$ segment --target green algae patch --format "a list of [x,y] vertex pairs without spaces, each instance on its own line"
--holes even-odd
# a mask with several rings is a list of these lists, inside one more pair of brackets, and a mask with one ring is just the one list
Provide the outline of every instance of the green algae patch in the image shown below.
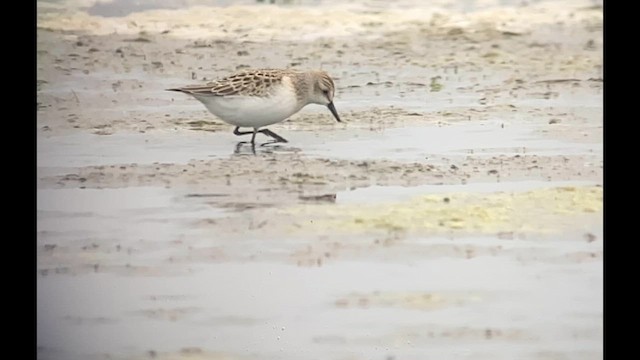
[[359,232],[378,229],[387,231],[436,233],[451,232],[482,234],[513,231],[532,233],[552,233],[560,230],[567,226],[602,222],[603,189],[597,186],[586,187],[554,187],[523,192],[463,193],[433,194],[418,196],[407,201],[366,204],[324,205],[301,206],[285,210],[291,214],[314,219],[314,221],[296,222],[299,229],[307,230],[311,228],[350,232]]
[[460,306],[469,303],[476,303],[484,300],[483,296],[473,293],[469,293],[409,292],[376,292],[372,293],[351,293],[334,301],[337,308],[362,308],[377,307],[400,308],[416,310],[435,310],[455,306]]

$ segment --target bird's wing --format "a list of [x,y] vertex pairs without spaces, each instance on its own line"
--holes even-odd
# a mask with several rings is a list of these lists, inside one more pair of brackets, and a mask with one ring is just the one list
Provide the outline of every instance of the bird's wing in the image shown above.
[[222,79],[211,82],[204,85],[194,85],[169,90],[179,91],[195,95],[228,96],[238,95],[245,96],[263,96],[267,95],[275,84],[281,82],[283,74],[275,71],[263,70],[264,71],[241,72]]

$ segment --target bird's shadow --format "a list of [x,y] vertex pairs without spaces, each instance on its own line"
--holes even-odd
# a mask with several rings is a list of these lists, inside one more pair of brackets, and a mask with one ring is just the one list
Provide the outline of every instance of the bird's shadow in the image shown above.
[[276,152],[287,152],[296,153],[302,150],[301,149],[284,145],[284,143],[277,141],[271,141],[260,144],[257,144],[245,141],[236,143],[233,153],[235,155],[252,155],[256,156],[259,154],[272,154]]

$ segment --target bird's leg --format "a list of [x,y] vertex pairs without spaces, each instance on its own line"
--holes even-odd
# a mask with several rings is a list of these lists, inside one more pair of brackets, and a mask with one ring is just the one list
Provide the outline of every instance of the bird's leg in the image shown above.
[[[238,126],[234,129],[233,133],[238,136],[252,134],[252,138],[250,142],[253,145],[251,146],[255,146],[255,138],[258,131],[257,132],[257,128],[254,128],[253,131],[239,131],[239,126]],[[246,142],[242,142],[239,144],[241,144]]]
[[254,128],[253,131],[239,131],[239,127],[236,127],[233,132],[236,136],[252,134],[252,138],[251,143],[254,144],[255,142],[255,138],[257,133],[262,133],[266,135],[271,137],[277,141],[275,142],[287,143],[288,141],[282,137],[271,131],[267,129],[258,130],[258,128]]
[[[234,154],[242,154],[242,153],[241,149],[243,145],[248,144],[250,144],[247,142],[238,142],[236,145],[234,152]],[[256,155],[255,143],[251,143],[251,151],[253,155]]]
[[243,132],[239,131],[239,127],[236,127],[233,133],[238,136],[243,135],[252,134],[255,133],[251,131],[247,131]]
[[288,141],[282,137],[267,129],[265,129],[258,131],[260,132],[275,139],[278,142],[287,143]]

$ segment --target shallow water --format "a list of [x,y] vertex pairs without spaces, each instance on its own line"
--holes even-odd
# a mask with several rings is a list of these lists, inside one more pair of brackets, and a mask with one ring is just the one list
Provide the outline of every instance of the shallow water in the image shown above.
[[374,203],[390,201],[403,201],[424,194],[437,194],[463,192],[474,193],[517,192],[550,187],[587,186],[599,185],[597,182],[579,181],[513,181],[513,182],[479,183],[475,183],[460,185],[425,185],[409,187],[399,186],[372,186],[338,193],[336,199],[336,203],[343,204],[359,204]]
[[[410,126],[372,131],[345,127],[330,131],[301,131],[274,130],[290,142],[285,144],[273,144],[259,146],[270,139],[259,134],[256,152],[293,152],[314,157],[360,160],[389,159],[399,161],[427,161],[430,155],[435,154],[451,156],[472,154],[479,155],[513,154],[546,155],[572,155],[597,154],[602,152],[602,143],[579,143],[546,138],[534,131],[538,128],[530,125],[509,124],[505,126],[498,122],[482,124],[473,123],[444,126]],[[248,140],[248,136],[243,138],[232,135],[232,126],[228,132],[184,132],[147,135],[141,134],[116,134],[107,136],[75,135],[53,136],[39,139],[38,160],[40,168],[55,167],[71,167],[114,164],[186,163],[190,160],[227,157],[240,150],[245,153],[251,148],[248,144],[238,148],[239,139]]]
[[162,188],[152,188],[136,187],[134,188],[108,189],[42,189],[37,191],[38,231],[47,234],[48,243],[77,243],[89,241],[96,243],[127,243],[142,239],[151,240],[157,243],[168,242],[184,236],[193,236],[194,229],[190,229],[190,225],[194,220],[220,217],[224,212],[190,200],[181,193]]
[[[593,289],[602,287],[601,262],[567,266],[547,265],[523,265],[511,260],[481,257],[473,260],[445,259],[408,263],[345,262],[317,268],[304,268],[273,263],[233,263],[192,265],[189,275],[169,277],[139,277],[98,274],[73,277],[53,275],[39,281],[38,291],[48,296],[38,300],[38,334],[40,351],[47,351],[51,359],[92,359],[86,354],[124,356],[152,351],[162,353],[193,345],[202,351],[214,349],[233,358],[277,359],[324,358],[398,358],[424,356],[483,359],[544,358],[539,349],[554,353],[590,354],[603,351],[597,341],[603,334],[597,310],[603,306],[601,297],[593,296]],[[406,296],[426,299],[424,304],[405,304]],[[377,305],[375,298],[389,293],[387,301]],[[57,358],[55,349],[74,349]]]
[[[434,356],[455,359],[551,359],[557,354],[573,354],[580,358],[595,359],[602,351],[602,295],[602,261],[557,261],[576,254],[602,251],[602,242],[588,243],[571,233],[559,238],[506,240],[476,236],[453,239],[434,237],[408,238],[382,252],[369,250],[365,257],[328,262],[321,266],[303,267],[287,263],[292,251],[301,246],[316,247],[319,239],[295,237],[275,239],[244,238],[232,241],[193,224],[202,221],[223,220],[229,213],[206,204],[207,197],[190,197],[187,190],[139,187],[114,189],[41,189],[38,193],[38,229],[45,247],[41,254],[38,293],[38,349],[42,359],[136,359],[150,356],[185,357],[192,352],[207,359],[394,358]],[[394,202],[424,193],[459,191],[479,192],[518,191],[556,186],[585,185],[589,182],[511,182],[513,183],[404,187],[373,187],[338,193],[338,204]],[[457,256],[459,246],[478,253],[472,258]],[[366,243],[366,239],[352,238],[343,244]],[[46,244],[58,244],[46,251]],[[256,256],[264,260],[249,260]]]

